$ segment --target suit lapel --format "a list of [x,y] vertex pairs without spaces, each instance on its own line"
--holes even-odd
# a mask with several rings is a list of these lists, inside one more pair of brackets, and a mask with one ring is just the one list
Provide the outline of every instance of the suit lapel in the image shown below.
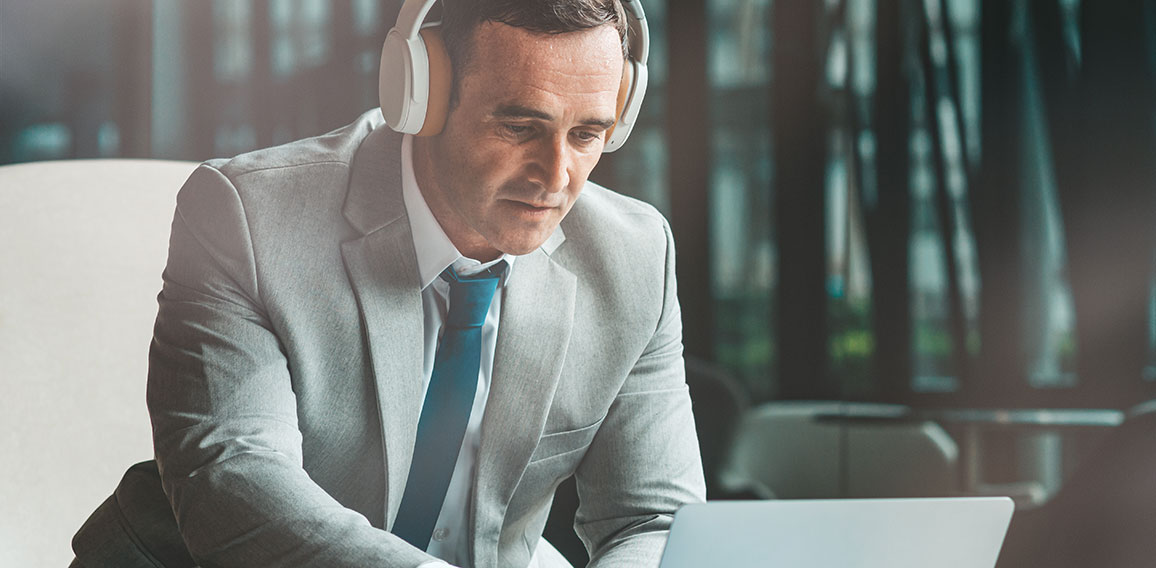
[[517,259],[512,277],[505,288],[489,396],[483,421],[473,497],[473,545],[474,567],[494,566],[497,558],[479,558],[480,550],[496,550],[505,510],[537,444],[549,412],[569,343],[573,321],[577,278],[555,262],[542,249]]
[[410,227],[401,193],[400,137],[380,127],[367,137],[354,160],[344,212],[350,224],[362,234],[342,244],[342,255],[360,309],[375,382],[384,450],[387,488],[384,516],[385,528],[390,527],[400,503],[411,462],[422,392],[423,317],[417,265]]
[[[384,449],[387,487],[384,517],[387,530],[395,519],[410,468],[422,396],[423,319],[416,254],[401,192],[400,136],[383,127],[368,134],[353,163],[343,214],[359,235],[342,244],[343,259],[361,311],[375,381]],[[479,548],[495,551],[505,510],[543,430],[561,372],[573,324],[577,278],[548,256],[565,239],[560,228],[538,251],[518,258],[514,274],[505,287],[489,396],[483,421],[473,497],[473,553],[476,567],[496,565],[496,558],[478,558]]]

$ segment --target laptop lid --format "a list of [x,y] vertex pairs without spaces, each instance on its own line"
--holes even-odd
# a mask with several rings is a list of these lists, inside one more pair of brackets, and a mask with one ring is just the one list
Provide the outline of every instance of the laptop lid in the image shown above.
[[660,568],[698,568],[706,566],[763,566],[795,568],[994,568],[1015,505],[1007,497],[983,498],[814,500],[724,501],[687,505],[676,512]]

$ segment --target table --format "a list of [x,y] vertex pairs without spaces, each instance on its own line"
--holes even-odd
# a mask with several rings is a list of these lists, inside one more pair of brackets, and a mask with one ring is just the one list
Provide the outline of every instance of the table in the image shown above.
[[848,407],[846,412],[819,414],[815,419],[823,421],[888,424],[892,423],[933,421],[943,425],[959,425],[964,433],[960,441],[960,463],[962,486],[966,492],[976,492],[982,484],[981,435],[984,431],[1007,429],[1055,431],[1079,429],[1102,429],[1116,427],[1123,423],[1126,415],[1123,411],[1112,409],[987,408],[930,408],[883,412],[858,412],[852,407]]
[[981,434],[985,431],[1008,429],[1054,431],[1067,430],[1113,428],[1124,422],[1124,412],[1112,409],[1035,409],[1017,408],[1013,409],[993,408],[953,408],[949,409],[913,409],[910,415],[913,419],[923,419],[935,421],[941,424],[957,424],[962,427],[963,435],[960,441],[960,462],[963,490],[974,491],[982,484]]

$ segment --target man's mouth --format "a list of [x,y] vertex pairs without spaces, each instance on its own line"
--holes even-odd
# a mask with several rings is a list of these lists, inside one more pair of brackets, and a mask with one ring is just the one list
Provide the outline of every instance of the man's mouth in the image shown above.
[[548,204],[540,204],[511,200],[512,203],[521,208],[533,212],[542,212],[547,211],[556,207]]

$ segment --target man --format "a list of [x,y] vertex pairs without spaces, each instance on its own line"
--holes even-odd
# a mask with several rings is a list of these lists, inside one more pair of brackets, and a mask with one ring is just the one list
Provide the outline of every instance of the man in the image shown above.
[[[704,497],[702,474],[683,370],[680,315],[675,292],[672,239],[666,221],[651,207],[586,182],[614,122],[623,67],[624,13],[616,0],[551,0],[543,3],[505,2],[451,3],[446,9],[447,41],[454,72],[453,94],[444,129],[434,137],[404,137],[387,129],[378,110],[328,135],[201,166],[180,192],[150,360],[148,398],[160,477],[190,554],[202,566],[445,566],[482,567],[546,565],[550,549],[539,541],[555,488],[567,476],[576,475],[581,502],[575,524],[596,566],[656,566],[675,509]],[[474,358],[464,411],[436,414],[446,346],[460,283],[481,272],[493,285],[480,310],[480,356]],[[467,423],[459,442],[438,442],[433,431],[455,420]],[[427,468],[428,456],[453,445],[450,468]],[[425,484],[444,473],[449,484],[430,491]]]

